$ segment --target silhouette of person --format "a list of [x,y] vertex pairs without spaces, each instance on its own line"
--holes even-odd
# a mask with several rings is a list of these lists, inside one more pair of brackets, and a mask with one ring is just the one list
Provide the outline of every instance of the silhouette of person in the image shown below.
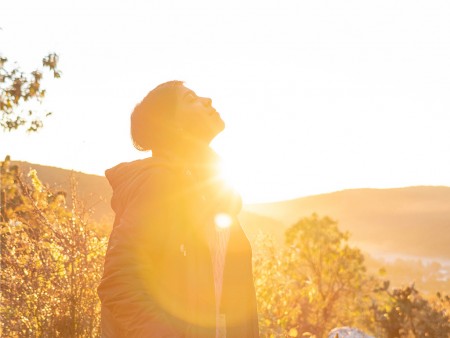
[[103,277],[97,290],[102,304],[102,337],[221,337],[234,338],[259,337],[255,292],[253,281],[250,244],[236,218],[241,206],[240,196],[225,185],[217,176],[218,157],[209,146],[214,137],[224,129],[224,122],[211,104],[211,99],[198,96],[180,81],[170,81],[155,87],[135,108],[131,116],[131,134],[135,147],[141,150],[152,150],[152,157],[118,165],[106,171],[106,176],[113,188],[112,207],[115,212],[115,219],[106,254]]

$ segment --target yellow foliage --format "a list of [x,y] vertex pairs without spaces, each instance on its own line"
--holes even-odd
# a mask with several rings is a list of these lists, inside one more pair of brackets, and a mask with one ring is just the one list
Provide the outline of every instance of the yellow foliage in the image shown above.
[[289,331],[288,335],[291,337],[296,337],[298,336],[298,332],[296,328],[291,328]]
[[81,212],[79,201],[75,201],[74,205],[69,212],[61,201],[55,202],[54,194],[42,184],[34,170],[30,171],[31,185],[27,184],[16,170],[12,170],[8,164],[2,163],[1,174],[2,212],[0,222],[0,228],[2,252],[1,258],[2,274],[1,282],[2,300],[0,304],[1,328],[2,336],[13,337],[43,336],[50,337],[92,337],[99,336],[100,307],[96,292],[103,263],[107,239],[97,233],[95,224],[90,223]]

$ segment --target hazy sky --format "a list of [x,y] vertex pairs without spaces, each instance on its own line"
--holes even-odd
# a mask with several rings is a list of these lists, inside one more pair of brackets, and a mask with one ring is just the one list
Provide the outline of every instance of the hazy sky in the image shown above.
[[129,115],[135,104],[150,90],[160,83],[172,79],[182,80],[200,95],[209,96],[227,124],[227,128],[212,145],[222,155],[246,201],[277,200],[350,188],[426,185],[450,185],[450,4],[449,0],[307,1],[166,1],[57,0],[24,1],[16,0],[2,2],[0,9],[0,53],[19,63],[24,70],[31,70],[38,66],[42,57],[53,51],[59,54],[63,79],[47,83],[48,94],[43,107],[54,112],[42,131],[28,136],[24,132],[0,133],[0,156],[11,155],[13,159],[51,165],[98,174],[119,162],[147,156],[134,150],[129,139]]

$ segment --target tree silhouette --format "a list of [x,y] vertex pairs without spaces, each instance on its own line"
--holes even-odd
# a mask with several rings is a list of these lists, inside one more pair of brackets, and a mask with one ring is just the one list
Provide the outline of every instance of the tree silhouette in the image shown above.
[[439,292],[437,297],[441,304],[434,304],[430,301],[422,297],[413,284],[402,288],[398,288],[391,291],[389,289],[389,282],[386,281],[375,291],[389,296],[382,302],[374,302],[372,309],[374,314],[374,318],[380,332],[383,336],[388,338],[407,337],[422,337],[445,338],[449,337],[450,333],[450,319],[447,307],[450,303],[448,296],[443,297]]
[[44,126],[41,115],[49,116],[52,112],[41,112],[36,108],[36,104],[41,103],[46,94],[46,90],[42,86],[42,82],[44,75],[44,71],[52,72],[53,78],[58,78],[62,75],[58,68],[58,55],[53,52],[42,59],[42,69],[36,69],[28,73],[21,70],[19,66],[15,65],[11,65],[6,57],[0,55],[0,125],[4,131],[9,131],[16,130],[23,127],[29,132],[35,132]]

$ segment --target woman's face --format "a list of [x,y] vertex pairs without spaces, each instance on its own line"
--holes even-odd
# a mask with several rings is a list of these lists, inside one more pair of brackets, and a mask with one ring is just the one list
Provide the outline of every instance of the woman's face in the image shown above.
[[219,114],[211,105],[212,101],[210,98],[199,97],[190,89],[183,86],[179,89],[177,105],[175,116],[175,121],[176,125],[189,135],[202,142],[209,144],[216,135],[224,129],[225,125]]

